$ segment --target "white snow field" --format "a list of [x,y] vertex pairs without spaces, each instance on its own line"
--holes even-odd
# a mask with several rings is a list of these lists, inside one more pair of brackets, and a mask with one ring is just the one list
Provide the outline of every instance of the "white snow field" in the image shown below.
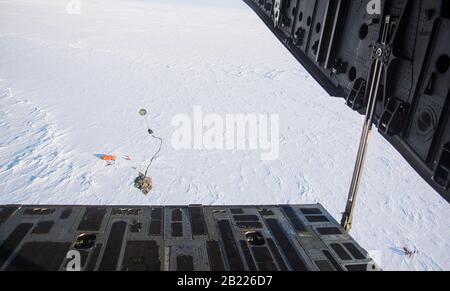
[[[66,9],[69,0],[0,0],[0,204],[176,205],[199,204],[209,205],[322,203],[339,222],[349,188],[363,118],[349,109],[342,99],[330,98],[278,41],[250,9],[239,0],[207,1],[81,0],[81,10]],[[352,234],[365,249],[369,250],[384,270],[450,270],[450,205],[428,186],[389,144],[375,132],[371,143]],[[224,115],[230,113],[271,113],[280,115],[280,157],[274,161],[261,161],[257,151],[175,150],[170,143],[173,130],[171,119],[178,113],[193,115],[193,106],[203,106],[204,112]],[[146,197],[132,186],[138,170],[143,171],[158,144],[147,135],[146,121],[137,114],[141,107],[149,111],[148,123],[164,141],[163,150],[150,169],[155,189]],[[107,167],[98,154],[114,154],[119,158],[115,164]],[[404,246],[420,252],[410,259],[401,252]],[[131,162],[121,158],[130,155]]]

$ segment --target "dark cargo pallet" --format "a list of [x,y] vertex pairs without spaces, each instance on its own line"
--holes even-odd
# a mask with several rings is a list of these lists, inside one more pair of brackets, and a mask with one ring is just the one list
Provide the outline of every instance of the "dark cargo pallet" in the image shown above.
[[[225,207],[191,205],[187,206],[146,207],[112,206],[0,206],[0,270],[63,271],[69,266],[74,250],[79,254],[81,271],[210,271],[287,271],[315,271],[374,270],[378,269],[367,253],[348,235],[321,205],[267,206],[235,206]],[[83,234],[85,239],[80,244],[80,238]]]

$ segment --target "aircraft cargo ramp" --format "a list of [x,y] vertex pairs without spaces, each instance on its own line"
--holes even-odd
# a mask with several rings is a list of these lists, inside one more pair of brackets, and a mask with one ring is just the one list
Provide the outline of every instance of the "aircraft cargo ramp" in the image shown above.
[[78,255],[80,263],[78,267],[80,271],[146,270],[209,271],[283,271],[287,270],[298,271],[360,271],[379,269],[368,255],[339,225],[321,205],[269,206],[208,206],[191,205],[186,207],[172,206],[161,207],[95,206],[0,206],[0,270],[67,270],[70,261]]

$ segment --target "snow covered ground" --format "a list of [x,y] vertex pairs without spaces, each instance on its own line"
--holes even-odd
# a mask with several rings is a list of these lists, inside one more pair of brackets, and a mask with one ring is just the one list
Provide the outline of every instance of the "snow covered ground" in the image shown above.
[[[257,204],[322,203],[338,221],[344,208],[353,168],[362,118],[347,108],[342,99],[330,98],[282,46],[249,8],[238,0],[193,1],[117,0],[81,0],[81,14],[69,14],[65,8],[69,0],[0,0],[0,204],[137,204],[141,205],[170,204]],[[430,187],[426,184],[388,143],[375,133],[370,149],[352,234],[365,249],[374,251],[378,261],[386,270],[450,270],[450,206]],[[193,106],[201,106],[209,113],[271,113],[280,115],[280,156],[278,160],[262,162],[257,151],[176,151],[170,143],[172,133],[171,118],[180,113],[192,115]],[[132,187],[138,170],[143,171],[157,145],[146,133],[146,121],[136,113],[142,107],[149,111],[148,123],[165,142],[161,153],[151,169],[155,189],[148,197]],[[115,165],[107,167],[98,154],[114,154],[120,158]],[[413,258],[407,258],[400,252],[404,245],[421,252]],[[128,154],[131,162],[121,158]]]

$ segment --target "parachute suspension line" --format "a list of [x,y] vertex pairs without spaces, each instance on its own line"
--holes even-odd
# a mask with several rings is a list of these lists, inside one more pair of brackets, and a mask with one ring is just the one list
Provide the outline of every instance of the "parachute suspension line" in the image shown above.
[[148,173],[153,162],[159,154],[161,151],[163,143],[163,139],[159,137],[154,135],[154,131],[150,128],[146,109],[141,109],[138,114],[142,116],[142,117],[146,117],[147,132],[152,138],[159,141],[159,145],[157,151],[153,154],[144,174],[141,171],[136,179],[135,177],[134,184],[134,186],[138,189],[145,195],[149,194],[153,188],[153,182],[151,177],[147,176]]
[[159,137],[154,135],[152,130],[150,128],[148,131],[152,138],[160,141],[159,145],[158,150],[154,153],[146,169],[144,176],[147,176],[149,170],[154,160],[158,155],[161,151],[163,143],[163,139]]
[[154,135],[154,131],[150,128],[148,116],[148,111],[144,108],[143,108],[139,110],[139,115],[143,116],[141,117],[146,117],[145,120],[146,125],[148,130],[147,130],[150,136],[154,139],[159,141],[159,145],[158,149],[153,155],[147,167],[145,172],[144,177],[147,177],[148,172],[152,164],[155,159],[159,154],[161,151],[163,143],[163,139],[159,137]]

